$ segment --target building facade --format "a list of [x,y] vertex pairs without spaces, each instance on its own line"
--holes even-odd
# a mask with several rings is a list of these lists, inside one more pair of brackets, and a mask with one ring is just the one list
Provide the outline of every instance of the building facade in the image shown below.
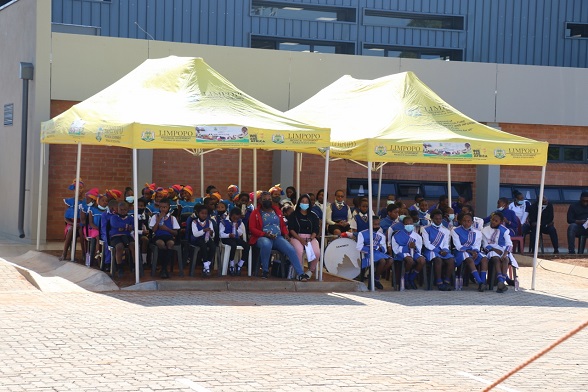
[[[559,27],[588,20],[581,1],[558,1],[558,23],[542,25],[552,2],[519,2],[518,14],[512,14],[510,2],[494,1],[258,1],[167,1],[15,0],[0,8],[0,34],[11,39],[1,41],[0,50],[15,55],[0,57],[0,81],[10,88],[0,90],[0,104],[13,106],[13,124],[0,126],[0,186],[13,188],[18,166],[19,133],[22,93],[17,65],[24,60],[36,65],[30,100],[25,233],[28,239],[37,239],[37,208],[43,208],[39,238],[61,239],[63,231],[63,198],[70,196],[67,187],[75,176],[75,146],[39,146],[39,124],[103,89],[147,59],[172,55],[201,57],[245,92],[283,111],[291,109],[343,75],[368,79],[411,70],[451,105],[475,119],[511,133],[551,143],[545,193],[556,203],[556,221],[563,247],[567,206],[588,186],[588,117],[584,87],[588,82],[584,37],[568,37]],[[539,168],[452,166],[454,192],[471,194],[478,216],[487,213],[500,195],[510,196],[515,188],[536,198],[540,179]],[[416,191],[433,201],[446,190],[447,168],[436,165],[388,164],[383,169],[384,194],[393,193],[410,202]],[[191,184],[200,192],[200,161],[182,150],[140,151],[140,183],[155,182],[166,187],[176,183]],[[116,148],[84,147],[81,176],[89,187],[121,189],[131,184],[131,151]],[[287,186],[295,184],[294,154],[259,151],[258,185],[265,190],[278,181]],[[217,151],[205,155],[205,182],[221,189],[237,181],[235,151]],[[367,187],[366,170],[352,161],[331,162],[330,195],[340,187],[351,198]],[[303,156],[300,192],[317,192],[323,185],[323,161],[319,156]],[[0,229],[5,235],[15,235],[17,200],[8,199],[0,211],[7,216],[6,225]],[[253,170],[250,151],[243,151],[242,190],[252,191]],[[516,32],[509,35],[509,55],[504,47],[497,56],[498,37],[508,29]],[[443,49],[458,50],[461,57],[453,57],[436,53]],[[384,24],[393,19],[398,26],[370,26],[365,19]],[[550,36],[562,54],[552,57]],[[352,44],[353,50],[342,51],[335,47],[341,44]],[[533,6],[536,23],[527,21]],[[541,56],[530,49],[541,43]],[[514,18],[524,10],[527,16]]]
[[582,0],[473,0],[185,0],[181,1],[165,0],[52,0],[53,31],[93,34],[102,36],[241,47],[385,57],[395,57],[508,64],[540,65],[584,68],[588,66],[588,4]]

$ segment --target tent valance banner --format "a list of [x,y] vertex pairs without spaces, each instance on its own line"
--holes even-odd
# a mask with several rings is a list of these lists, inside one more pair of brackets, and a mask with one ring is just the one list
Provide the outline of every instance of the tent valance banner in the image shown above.
[[329,129],[310,125],[298,121],[244,93],[209,66],[201,58],[171,57],[148,60],[109,87],[41,125],[41,142],[51,144],[73,144],[117,146],[140,149],[158,149],[163,148],[186,149],[240,148],[251,149],[277,149],[304,152],[330,146]]
[[297,119],[321,126],[331,127],[331,157],[360,161],[456,164],[520,165],[542,166],[546,164],[548,143],[513,135],[481,124],[460,112],[444,101],[412,72],[405,72],[371,80],[359,80],[347,75],[342,77],[287,113]]

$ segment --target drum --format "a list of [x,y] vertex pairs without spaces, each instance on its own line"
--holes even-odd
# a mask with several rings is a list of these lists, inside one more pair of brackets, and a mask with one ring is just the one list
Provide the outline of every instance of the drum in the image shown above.
[[354,240],[347,238],[338,238],[330,243],[326,249],[324,258],[325,266],[329,273],[349,279],[354,279],[361,273],[361,258],[360,253],[356,248],[356,243]]

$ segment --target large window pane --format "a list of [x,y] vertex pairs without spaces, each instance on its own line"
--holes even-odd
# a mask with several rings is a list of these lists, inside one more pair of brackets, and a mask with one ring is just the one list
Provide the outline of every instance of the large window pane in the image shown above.
[[447,187],[442,185],[424,185],[423,189],[424,191],[424,197],[429,200],[436,199],[437,199],[441,196],[447,194]]
[[499,195],[500,198],[505,197],[509,199],[513,198],[512,197],[512,188],[509,186],[500,186]]
[[341,8],[318,6],[309,6],[302,4],[297,4],[279,3],[271,1],[253,1],[251,9],[251,15],[265,17],[271,17],[289,19],[323,21],[356,22],[355,9],[349,8]]
[[422,14],[399,13],[391,12],[385,12],[373,10],[366,10],[363,21],[365,25],[369,25],[393,27],[408,27],[434,29],[441,29],[464,30],[464,20],[463,16],[430,15]]
[[561,199],[560,190],[555,188],[545,188],[544,191],[544,195],[547,199],[549,201],[553,203],[561,201]]
[[565,162],[574,161],[579,162],[584,161],[584,148],[580,147],[563,147],[563,158]]
[[565,201],[572,202],[578,201],[580,200],[580,196],[583,190],[581,189],[576,189],[564,188],[563,190],[562,188],[563,197]]
[[558,146],[549,146],[548,149],[548,160],[553,161],[559,161],[560,159],[560,147]]

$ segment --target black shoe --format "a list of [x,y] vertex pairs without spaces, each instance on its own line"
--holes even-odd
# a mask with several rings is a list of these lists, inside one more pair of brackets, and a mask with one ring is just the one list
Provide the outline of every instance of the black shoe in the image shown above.
[[572,255],[576,254],[575,250],[571,249],[573,250],[569,250],[568,254]]
[[376,280],[374,284],[376,288],[376,289],[383,290],[383,286],[379,280]]
[[442,283],[438,285],[438,290],[441,291],[447,291],[447,285],[444,283]]
[[407,281],[405,285],[406,286],[413,290],[417,290],[418,289],[416,283],[413,281]]
[[203,273],[203,277],[209,277],[210,275],[211,274],[209,269],[205,269],[207,270],[203,270],[202,275]]
[[236,276],[240,276],[241,274],[241,269],[242,267],[237,266],[235,270],[235,271],[234,275]]
[[554,249],[553,255],[554,254],[559,254],[559,250],[558,249]]
[[308,281],[308,277],[305,273],[301,274],[297,276],[297,280],[301,282],[306,282]]
[[229,270],[228,274],[231,276],[234,276],[235,274],[235,267],[231,266],[230,268],[229,266]]
[[262,279],[268,279],[269,275],[269,272],[267,271],[263,271],[262,275]]
[[505,280],[508,285],[509,286],[513,286],[514,288],[514,280],[513,280],[509,278],[505,278]]
[[481,282],[478,286],[478,291],[480,292],[484,292],[486,288],[486,285],[482,283]]
[[499,293],[503,293],[507,291],[508,290],[508,286],[504,283],[506,282],[499,282],[497,286],[497,288],[496,292]]
[[169,273],[168,275],[167,271],[162,270],[160,274],[160,277],[164,279],[168,279],[169,277]]

